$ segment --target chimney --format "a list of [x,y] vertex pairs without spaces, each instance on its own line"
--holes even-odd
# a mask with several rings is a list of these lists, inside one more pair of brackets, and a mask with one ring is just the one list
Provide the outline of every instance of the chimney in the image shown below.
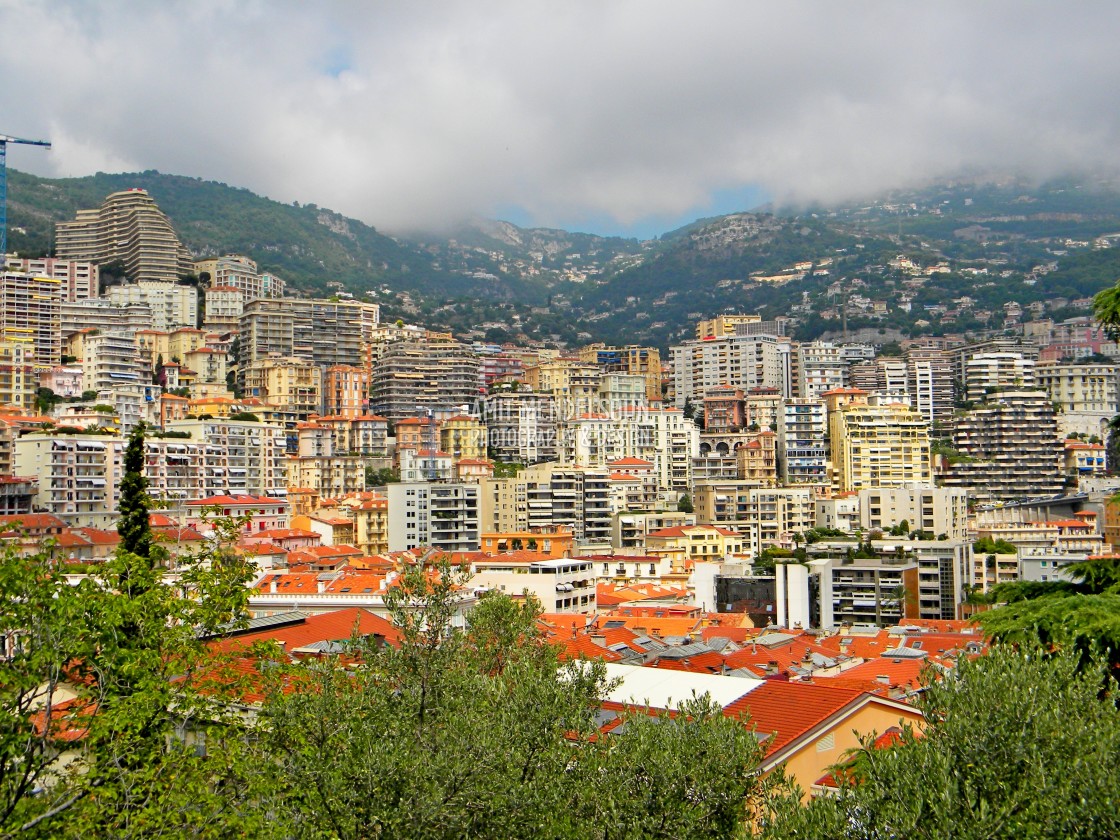
[[326,587],[326,583],[323,581],[317,581],[317,590],[318,594],[324,594]]
[[270,580],[269,589],[270,594],[276,594],[277,590],[277,582],[275,576]]
[[876,681],[880,684],[886,686],[890,686],[890,679],[889,675],[880,674],[876,676]]
[[606,647],[606,642],[605,635],[599,634],[594,634],[590,636],[592,642],[602,647]]

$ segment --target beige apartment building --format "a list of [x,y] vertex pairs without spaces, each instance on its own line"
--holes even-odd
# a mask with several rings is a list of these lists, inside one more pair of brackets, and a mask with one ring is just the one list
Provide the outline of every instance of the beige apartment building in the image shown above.
[[929,485],[932,480],[929,427],[926,419],[907,405],[854,389],[836,389],[822,395],[828,411],[830,444],[834,489],[840,492],[856,491],[873,487],[898,487],[908,485]]
[[68,260],[52,258],[25,259],[12,255],[7,255],[6,269],[10,271],[54,279],[60,282],[61,299],[65,302],[72,302],[97,298],[99,294],[99,269],[97,265],[88,261]]
[[294,421],[305,421],[313,414],[320,414],[322,410],[322,368],[302,358],[270,358],[254,360],[244,372],[245,382],[245,396],[258,398]]
[[953,436],[954,448],[966,457],[951,464],[941,478],[943,486],[968,488],[979,502],[1059,494],[1066,484],[1063,472],[1064,450],[1060,440],[1054,410],[1047,394],[1041,391],[1004,391],[992,396],[992,400],[968,412],[956,421]]
[[1120,367],[1112,364],[1040,362],[1035,369],[1036,380],[1059,410],[1057,418],[1060,432],[1064,434],[1075,432],[1106,438],[1107,424],[1120,410]]
[[79,210],[74,221],[59,223],[56,227],[56,249],[58,258],[64,260],[89,261],[102,265],[112,262],[121,263],[131,281],[175,279],[192,273],[194,268],[189,253],[179,240],[169,220],[146,191],[141,189],[132,189],[110,194],[98,209]]

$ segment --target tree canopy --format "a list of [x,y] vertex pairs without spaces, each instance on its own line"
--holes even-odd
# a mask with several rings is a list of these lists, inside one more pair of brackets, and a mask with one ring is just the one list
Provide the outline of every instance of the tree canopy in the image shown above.
[[872,738],[834,774],[840,790],[836,796],[815,798],[807,807],[784,805],[763,834],[770,840],[789,838],[1007,838],[1108,838],[1120,835],[1120,815],[1113,806],[1120,794],[1120,780],[1113,767],[1120,752],[1120,714],[1114,702],[1102,702],[1102,685],[1111,701],[1115,685],[1100,659],[1087,669],[1074,651],[1047,656],[1041,647],[996,646],[988,656],[962,661],[956,674],[930,681],[921,703],[928,720],[923,735],[905,730],[893,746],[875,747]]

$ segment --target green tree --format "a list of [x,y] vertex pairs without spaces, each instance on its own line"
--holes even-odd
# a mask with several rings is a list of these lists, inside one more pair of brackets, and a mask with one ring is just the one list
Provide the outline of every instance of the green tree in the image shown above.
[[123,552],[129,553],[150,564],[152,559],[151,555],[152,537],[150,525],[150,500],[147,492],[148,484],[145,472],[145,426],[141,422],[131,432],[124,456],[124,476],[121,483],[119,510],[120,516],[117,527],[121,540],[120,547]]
[[996,585],[991,592],[991,601],[1002,605],[978,617],[985,631],[997,640],[1019,644],[1037,644],[1075,650],[1087,664],[1100,650],[1105,650],[1111,662],[1120,668],[1120,559],[1099,558],[1069,564],[1063,570],[1069,579],[1043,582],[1020,581]]
[[400,481],[399,471],[391,468],[375,468],[369,465],[365,471],[366,487],[378,487],[393,483]]
[[[617,837],[730,837],[744,832],[749,808],[763,805],[768,784],[758,778],[759,744],[742,721],[729,719],[704,700],[683,705],[679,715],[622,714],[618,734],[599,736],[599,726],[615,714],[599,714],[606,685],[601,664],[563,661],[542,636],[537,621],[540,606],[531,597],[518,602],[501,593],[484,594],[470,614],[468,628],[455,629],[453,620],[467,575],[446,566],[438,569],[412,569],[402,574],[400,592],[390,597],[392,614],[402,634],[400,647],[361,645],[361,664],[347,668],[345,659],[324,661],[276,675],[277,687],[264,707],[267,724],[259,770],[271,777],[272,796],[260,802],[280,836],[358,838],[378,835],[426,838]],[[278,690],[291,679],[300,679],[300,691]]]
[[694,508],[693,503],[690,496],[687,494],[683,494],[678,498],[677,508],[678,512],[689,513],[694,513]]
[[[0,557],[0,640],[20,639],[0,676],[0,697],[6,713],[0,726],[0,836],[86,837],[221,836],[258,818],[253,812],[223,815],[224,825],[214,819],[234,801],[226,794],[238,771],[242,740],[229,736],[236,709],[212,690],[216,685],[206,677],[215,663],[202,640],[223,625],[243,618],[250,569],[227,549],[230,531],[219,527],[216,540],[198,557],[182,558],[174,581],[166,580],[157,560],[164,555],[152,541],[147,515],[150,504],[136,458],[143,450],[143,432],[131,437],[122,489],[122,542],[116,553],[79,584],[71,586],[51,563],[49,546],[32,557],[18,557],[10,547]],[[221,748],[204,754],[184,738],[187,731],[199,743],[230,741]]]
[[0,683],[0,837],[34,828],[52,812],[68,810],[81,794],[65,786],[48,783],[56,774],[62,733],[65,728],[66,666],[83,649],[75,630],[84,619],[84,609],[47,550],[22,557],[13,544],[6,544],[0,555],[0,656],[3,660]]
[[804,807],[782,802],[763,835],[767,838],[993,838],[1106,838],[1120,835],[1120,816],[1114,806],[1120,793],[1120,780],[1113,768],[1120,751],[1120,712],[1111,700],[1101,700],[1101,686],[1115,687],[1101,661],[1084,671],[1076,654],[1045,655],[1040,649],[996,645],[988,656],[972,660],[962,656],[956,673],[930,682],[920,702],[928,722],[921,738],[908,729],[894,747],[874,748],[872,737],[836,774],[842,787],[838,796],[817,798]]

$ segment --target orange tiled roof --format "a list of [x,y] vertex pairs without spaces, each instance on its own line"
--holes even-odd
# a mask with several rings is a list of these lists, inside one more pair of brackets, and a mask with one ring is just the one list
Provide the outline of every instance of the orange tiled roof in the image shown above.
[[862,697],[863,691],[800,683],[795,684],[777,680],[767,680],[764,684],[725,707],[724,714],[733,717],[749,714],[750,722],[758,733],[772,736],[764,745],[765,754],[769,756],[808,732]]

